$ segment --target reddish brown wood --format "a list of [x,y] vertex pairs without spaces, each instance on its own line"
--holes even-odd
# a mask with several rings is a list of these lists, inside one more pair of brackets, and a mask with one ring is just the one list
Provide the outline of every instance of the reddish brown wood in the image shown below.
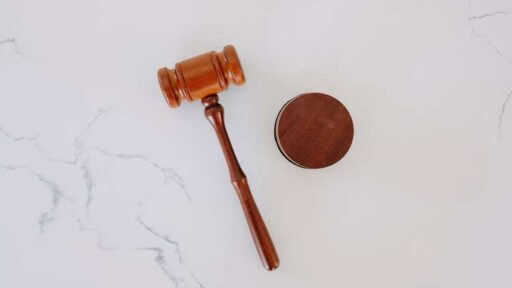
[[197,56],[183,61],[175,65],[175,69],[161,68],[158,72],[158,77],[162,91],[169,105],[174,108],[179,107],[183,100],[192,101],[199,100],[207,96],[226,90],[230,84],[242,85],[245,81],[243,70],[234,46],[229,45],[224,47],[223,51],[218,53],[214,51]]
[[205,107],[205,115],[212,124],[219,139],[228,167],[233,185],[238,195],[259,255],[266,270],[275,270],[279,265],[279,259],[271,238],[252,196],[246,177],[237,160],[225,128],[223,107],[218,102],[217,93],[227,89],[230,84],[242,85],[245,81],[241,65],[234,46],[228,45],[221,53],[211,52],[200,55],[176,64],[175,69],[161,68],[158,72],[158,77],[162,91],[169,105],[174,108],[179,107],[182,100],[193,101],[202,99],[202,103]]
[[320,93],[308,93],[297,96],[285,104],[279,113],[276,121],[275,130],[275,137],[279,148],[283,155],[291,162],[303,168],[321,168],[329,166],[335,163],[344,157],[351,145],[353,138],[354,131],[353,124],[350,114],[343,104],[333,97]]
[[232,183],[238,195],[243,209],[255,244],[264,267],[268,270],[275,270],[279,265],[279,259],[271,238],[254,200],[246,177],[239,164],[226,131],[224,119],[224,110],[222,105],[218,103],[218,95],[212,95],[202,99],[202,102],[205,107],[205,115],[214,128],[217,135],[227,163]]

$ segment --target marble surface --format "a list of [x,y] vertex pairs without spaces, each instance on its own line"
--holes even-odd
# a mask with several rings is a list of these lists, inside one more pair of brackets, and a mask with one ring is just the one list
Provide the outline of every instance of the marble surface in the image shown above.
[[[512,2],[495,0],[451,1],[430,0],[294,1],[118,1],[67,1],[1,0],[0,9],[0,287],[394,287],[512,287],[512,232],[510,228],[512,193]],[[212,49],[220,50],[227,43],[236,45],[246,72],[247,84],[222,93],[230,136],[281,257],[281,267],[275,272],[264,271],[257,257],[214,134],[198,103],[185,103],[178,111],[167,108],[155,77],[158,68]],[[339,163],[324,170],[305,170],[291,165],[280,155],[273,138],[274,119],[282,105],[291,97],[310,90],[334,95],[347,106],[355,122],[355,141],[347,156]]]

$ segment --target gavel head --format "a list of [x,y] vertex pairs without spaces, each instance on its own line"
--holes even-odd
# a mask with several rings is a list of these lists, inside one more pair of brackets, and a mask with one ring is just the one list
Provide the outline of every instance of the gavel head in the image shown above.
[[183,61],[176,64],[174,69],[162,68],[158,70],[158,76],[161,89],[169,105],[174,108],[179,107],[182,100],[186,100],[190,102],[201,99],[207,96],[226,90],[230,84],[242,85],[245,81],[244,73],[234,46],[229,45],[224,47],[223,52],[217,52],[213,51]]

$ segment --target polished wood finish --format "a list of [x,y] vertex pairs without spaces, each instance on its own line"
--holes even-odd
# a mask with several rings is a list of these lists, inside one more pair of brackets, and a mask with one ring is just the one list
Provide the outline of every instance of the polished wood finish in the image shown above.
[[287,102],[280,111],[276,120],[275,129],[275,137],[279,148],[283,155],[291,162],[303,168],[321,168],[329,166],[337,162],[345,156],[349,149],[353,139],[354,129],[352,119],[348,111],[342,103],[332,96],[320,93],[306,93],[298,96]]
[[214,52],[206,53],[181,62],[175,65],[175,69],[161,68],[158,72],[158,77],[162,91],[169,105],[174,108],[179,107],[182,100],[193,101],[201,99],[205,109],[205,115],[212,125],[217,135],[226,160],[232,183],[236,191],[242,206],[249,228],[262,263],[267,270],[275,270],[279,265],[279,258],[269,233],[260,214],[250,190],[247,179],[239,164],[226,131],[224,119],[224,109],[218,102],[217,93],[227,89],[230,84],[242,85],[245,81],[241,65],[234,46],[228,45],[221,53]]
[[218,103],[218,95],[212,95],[202,99],[202,102],[205,107],[205,115],[214,128],[225,156],[232,183],[237,193],[243,209],[255,244],[264,267],[268,270],[275,270],[279,265],[279,259],[271,238],[254,200],[246,177],[239,164],[226,131],[224,119],[224,110],[222,105]]
[[245,81],[243,70],[234,46],[229,45],[224,47],[223,51],[218,53],[214,51],[207,53],[188,59],[176,64],[174,69],[164,68],[159,69],[158,73],[158,77],[162,91],[169,105],[174,108],[179,107],[183,99],[190,102],[201,99],[209,95],[221,92],[227,89],[230,84],[242,85]]

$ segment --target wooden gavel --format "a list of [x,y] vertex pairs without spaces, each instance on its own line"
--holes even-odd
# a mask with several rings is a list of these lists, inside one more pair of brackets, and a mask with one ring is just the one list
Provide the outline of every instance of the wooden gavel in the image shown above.
[[175,69],[161,68],[158,72],[159,83],[169,105],[174,108],[179,107],[183,99],[191,102],[200,99],[205,107],[204,114],[213,126],[220,142],[228,167],[232,183],[238,195],[240,201],[255,244],[264,267],[270,271],[276,269],[279,265],[279,259],[270,235],[260,214],[250,190],[247,179],[238,162],[230,141],[225,127],[223,106],[218,101],[217,93],[226,90],[230,84],[242,85],[245,81],[244,73],[234,46],[230,45],[224,47],[223,51],[218,53],[213,51],[186,60],[176,64]]

